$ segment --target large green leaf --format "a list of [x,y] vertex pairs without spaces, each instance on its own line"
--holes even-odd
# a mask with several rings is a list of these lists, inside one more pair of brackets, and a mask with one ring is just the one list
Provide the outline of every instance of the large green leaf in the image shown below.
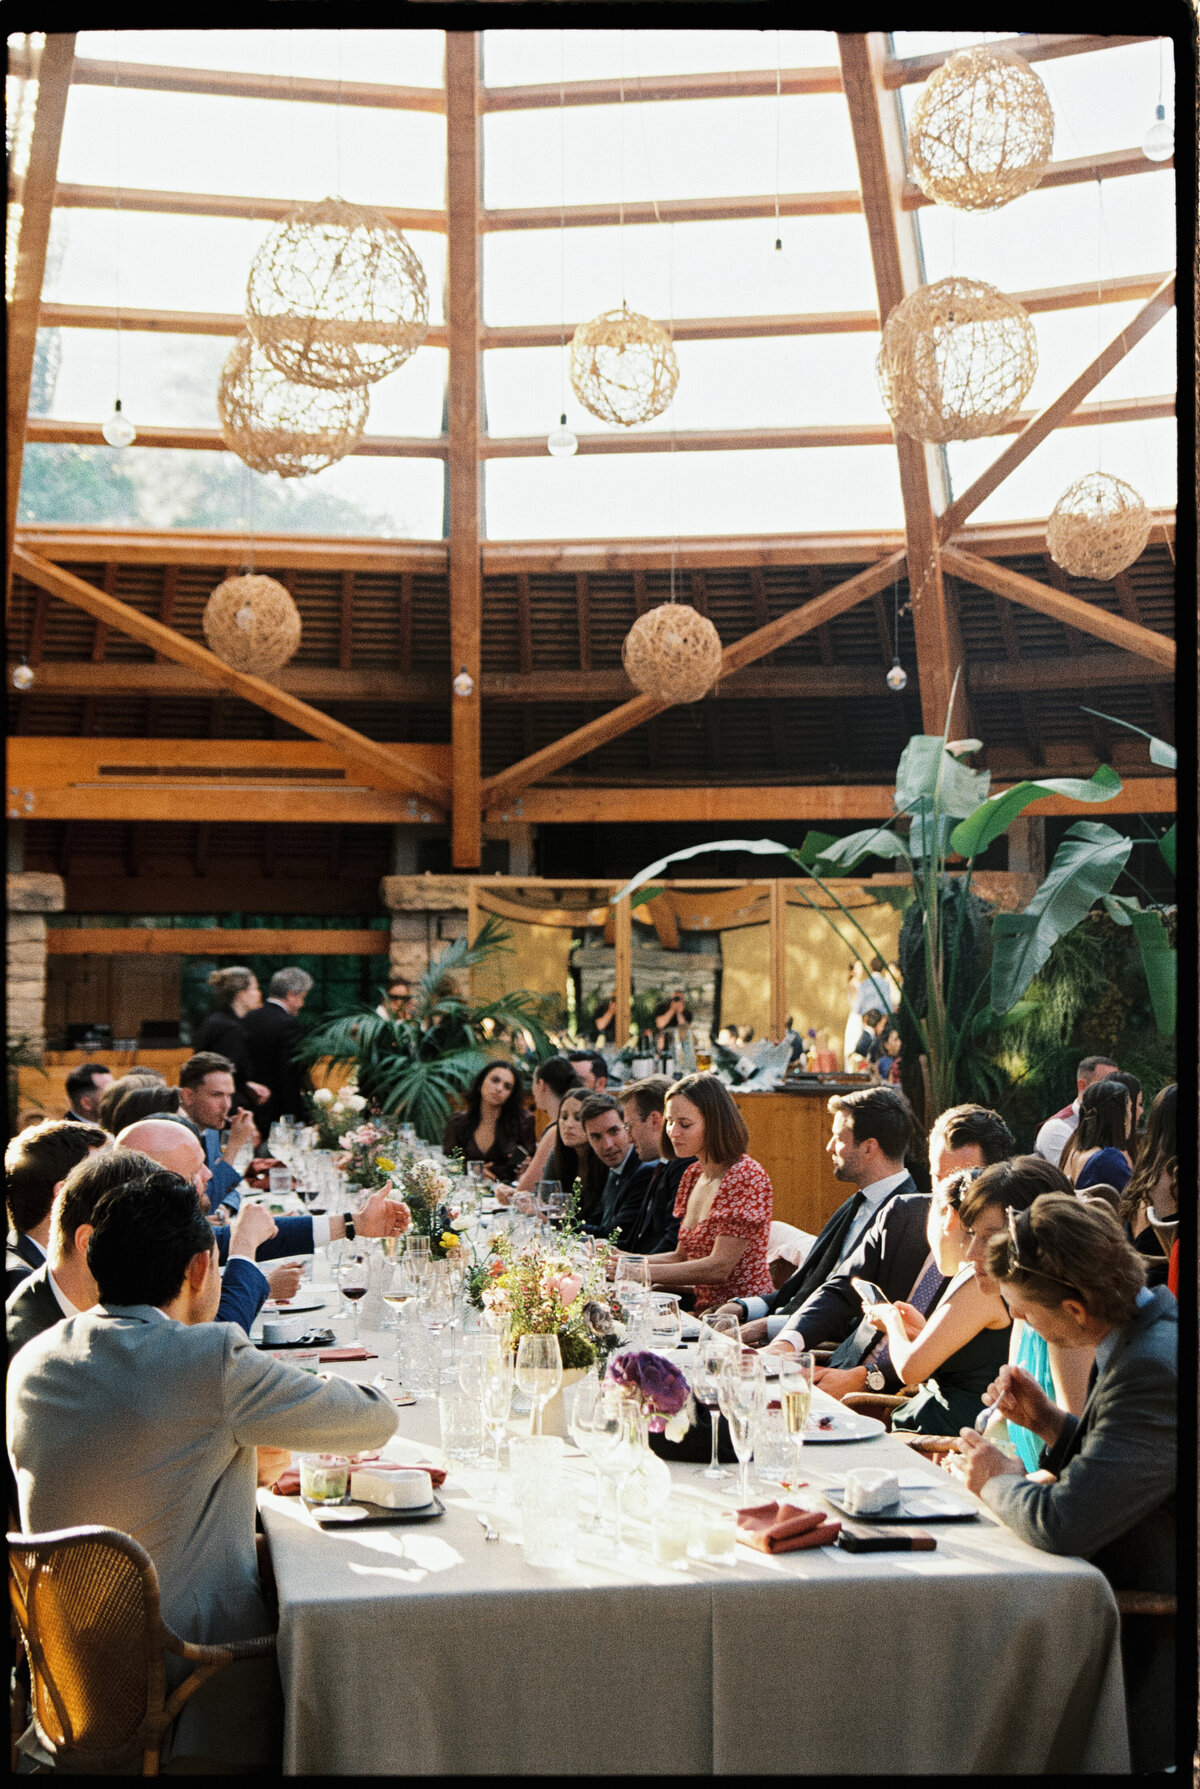
[[1148,740],[1150,744],[1149,754],[1151,762],[1161,767],[1173,770],[1177,769],[1177,752],[1175,747],[1159,739],[1132,723],[1091,709],[1081,704],[1082,711],[1106,720],[1111,724],[1136,733]]
[[1095,901],[1108,894],[1130,855],[1132,840],[1097,822],[1079,821],[1067,830],[1046,878],[1022,914],[996,914],[993,921],[993,953],[991,979],[991,1005],[998,1014],[1010,1011],[1048,958],[1053,945],[1083,919]]
[[1176,823],[1172,823],[1168,831],[1159,842],[1159,850],[1172,874],[1176,874],[1176,846],[1177,842]]
[[910,812],[923,798],[931,801],[936,798],[942,813],[958,817],[969,815],[987,798],[990,781],[989,772],[973,771],[947,750],[945,742],[941,737],[917,735],[910,738],[901,756],[896,774],[895,805],[899,812]]
[[1140,903],[1137,897],[1104,895],[1102,903],[1110,918],[1121,927],[1129,927],[1132,923],[1132,915],[1141,910]]
[[985,850],[1027,806],[1045,796],[1058,795],[1077,801],[1093,803],[1112,799],[1123,788],[1120,777],[1106,765],[1101,765],[1090,779],[1062,778],[1020,782],[1001,794],[992,797],[959,823],[950,836],[950,848],[965,857],[974,857]]
[[836,836],[813,829],[806,833],[797,855],[797,861],[806,868],[811,866],[827,848],[836,842]]
[[921,797],[911,809],[911,824],[908,836],[909,853],[914,861],[922,861],[930,856],[940,859],[945,855],[954,816],[936,810],[931,798]]
[[816,876],[844,875],[856,868],[866,857],[874,855],[891,860],[898,857],[908,858],[908,848],[898,834],[885,827],[877,827],[863,830],[833,841],[822,850],[808,866]]
[[727,839],[687,848],[660,858],[640,871],[611,897],[611,904],[615,904],[661,874],[667,865],[708,853],[729,852],[744,852],[754,854],[778,854],[795,858],[796,854],[791,848],[767,839],[750,840],[738,839]]
[[1161,912],[1150,910],[1136,913],[1132,917],[1132,925],[1137,939],[1146,976],[1156,1023],[1160,1036],[1165,1039],[1175,1035],[1177,1013],[1177,971],[1176,952],[1169,945],[1167,932]]

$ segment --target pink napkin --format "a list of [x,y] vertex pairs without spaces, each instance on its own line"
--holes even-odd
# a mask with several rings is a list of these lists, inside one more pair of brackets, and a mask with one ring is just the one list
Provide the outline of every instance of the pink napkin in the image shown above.
[[[283,1472],[272,1488],[276,1495],[291,1496],[300,1494],[300,1470],[298,1465],[293,1465]],[[428,1472],[435,1490],[445,1482],[446,1469],[421,1461],[418,1468]],[[371,1470],[380,1471],[413,1470],[412,1466],[408,1466],[395,1462],[371,1459]]]
[[840,1521],[827,1518],[822,1512],[804,1510],[793,1505],[772,1502],[739,1511],[737,1516],[738,1538],[742,1543],[771,1554],[827,1545],[836,1537],[840,1530]]
[[356,1344],[324,1350],[319,1353],[318,1358],[320,1362],[343,1362],[367,1360],[377,1358],[374,1352]]

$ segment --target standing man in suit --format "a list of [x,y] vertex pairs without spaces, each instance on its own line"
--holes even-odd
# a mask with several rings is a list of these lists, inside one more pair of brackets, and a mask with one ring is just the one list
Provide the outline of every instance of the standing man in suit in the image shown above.
[[[1094,1378],[1080,1417],[1060,1409],[1025,1370],[1005,1365],[983,1397],[995,1410],[1038,1435],[1045,1444],[1039,1471],[1032,1475],[972,1430],[961,1430],[966,1484],[1017,1534],[1040,1550],[1090,1559],[1118,1590],[1174,1594],[1178,1404],[1176,1301],[1166,1289],[1146,1287],[1144,1261],[1106,1206],[1064,1194],[1045,1194],[986,1244],[986,1272],[999,1283],[1010,1312],[1054,1346],[1095,1348]],[[1121,1629],[1133,1772],[1161,1771],[1174,1759],[1174,1625],[1165,1617],[1125,1615]]]
[[7,1208],[9,1225],[6,1246],[6,1298],[24,1277],[44,1263],[50,1234],[51,1210],[57,1189],[73,1167],[95,1150],[107,1148],[111,1140],[107,1132],[98,1126],[63,1120],[50,1120],[24,1129],[9,1141],[4,1158]]
[[903,1162],[916,1130],[915,1115],[900,1089],[880,1086],[831,1097],[827,1105],[834,1118],[828,1149],[836,1178],[857,1188],[821,1229],[800,1268],[773,1294],[733,1301],[722,1307],[743,1322],[742,1339],[751,1344],[773,1339],[818,1287],[845,1262],[882,1208],[897,1195],[915,1195],[918,1191]]
[[70,1107],[66,1115],[67,1121],[97,1125],[100,1098],[113,1079],[111,1072],[106,1066],[98,1063],[85,1063],[74,1067],[66,1077],[65,1088]]
[[[212,1180],[206,1190],[213,1209],[224,1208],[229,1217],[236,1214],[241,1201],[242,1172],[234,1166],[234,1159],[248,1142],[253,1148],[259,1136],[255,1118],[244,1108],[239,1107],[230,1122],[230,1112],[235,1096],[235,1075],[233,1061],[215,1052],[198,1052],[183,1063],[179,1071],[179,1096],[181,1113],[199,1135]],[[221,1142],[221,1134],[228,1121],[229,1135],[224,1146]]]
[[303,1077],[293,1055],[299,1032],[297,1016],[314,984],[312,976],[295,965],[277,971],[270,980],[267,999],[261,1006],[246,1013],[241,1022],[247,1044],[251,1076],[271,1089],[269,1098],[255,1113],[255,1121],[264,1140],[272,1123],[285,1116],[304,1117]]
[[[380,1447],[395,1431],[398,1416],[388,1398],[371,1387],[316,1376],[255,1350],[233,1325],[213,1323],[220,1294],[216,1242],[193,1187],[177,1176],[157,1173],[150,1181],[131,1181],[105,1195],[94,1210],[87,1262],[100,1291],[100,1305],[36,1337],[15,1359],[8,1380],[8,1432],[24,1530],[37,1533],[89,1522],[118,1528],[143,1544],[158,1570],[164,1620],[186,1640],[206,1642],[266,1635],[273,1629],[259,1580],[254,1528],[257,1447],[350,1453]],[[188,1701],[164,1749],[203,1770],[221,1764],[279,1770],[280,1689],[271,1659],[237,1663]]]

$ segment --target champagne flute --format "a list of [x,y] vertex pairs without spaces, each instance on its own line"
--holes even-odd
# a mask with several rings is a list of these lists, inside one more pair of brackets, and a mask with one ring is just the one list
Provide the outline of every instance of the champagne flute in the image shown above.
[[595,1496],[595,1511],[586,1526],[595,1532],[601,1525],[602,1493],[602,1474],[597,1458],[598,1440],[596,1430],[596,1417],[604,1396],[603,1381],[594,1373],[589,1373],[567,1393],[569,1429],[573,1439],[589,1459],[593,1469]]
[[764,1363],[756,1352],[741,1349],[725,1358],[718,1379],[718,1398],[720,1411],[725,1416],[740,1469],[740,1481],[737,1493],[743,1506],[748,1500],[748,1467],[753,1451],[753,1423],[765,1401],[766,1381]]
[[811,1403],[814,1373],[814,1357],[812,1351],[804,1351],[780,1362],[779,1383],[782,1407],[789,1435],[796,1449],[796,1472],[799,1477],[803,1444]]
[[513,1363],[511,1355],[499,1346],[496,1351],[482,1356],[481,1363],[480,1395],[484,1421],[493,1439],[496,1468],[499,1472],[500,1450],[511,1408],[513,1388]]
[[562,1383],[562,1359],[557,1335],[523,1335],[519,1340],[516,1361],[516,1384],[518,1389],[533,1401],[530,1434],[542,1434],[542,1411]]
[[353,1322],[352,1344],[356,1344],[360,1341],[357,1304],[368,1292],[368,1264],[366,1254],[354,1252],[344,1257],[338,1268],[339,1281],[343,1297],[350,1303]]
[[712,1332],[701,1335],[691,1379],[691,1387],[698,1403],[708,1410],[711,1430],[711,1446],[710,1463],[699,1476],[710,1480],[724,1480],[730,1476],[729,1472],[718,1464],[719,1430],[719,1389],[720,1373],[729,1349],[728,1339]]
[[594,1457],[601,1472],[612,1481],[614,1490],[614,1550],[618,1555],[624,1552],[622,1529],[621,1494],[625,1484],[637,1468],[640,1460],[640,1447],[637,1434],[637,1413],[632,1400],[626,1398],[614,1389],[603,1392],[593,1420]]

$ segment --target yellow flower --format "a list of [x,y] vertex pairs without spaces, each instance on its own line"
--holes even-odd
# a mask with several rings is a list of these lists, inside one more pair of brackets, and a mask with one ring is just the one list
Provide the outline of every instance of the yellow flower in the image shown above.
[[395,1167],[395,1163],[390,1159],[382,1155],[375,1158],[375,1165],[380,1168],[386,1171],[392,1171]]
[[443,1249],[450,1250],[452,1249],[457,1250],[461,1245],[459,1236],[452,1231],[447,1231],[442,1233],[440,1240]]

